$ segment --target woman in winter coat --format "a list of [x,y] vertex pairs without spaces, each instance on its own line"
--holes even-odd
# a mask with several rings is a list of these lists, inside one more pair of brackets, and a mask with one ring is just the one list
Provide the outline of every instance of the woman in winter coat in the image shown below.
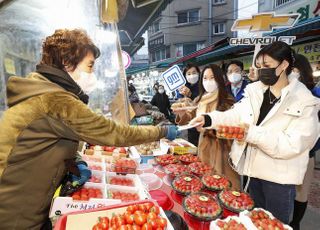
[[[205,67],[201,74],[199,88],[200,95],[195,100],[198,106],[196,112],[187,112],[189,111],[181,112],[177,117],[176,122],[181,125],[187,124],[191,119],[202,114],[214,111],[225,111],[231,108],[234,103],[234,100],[230,94],[226,90],[223,76],[223,72],[219,66],[213,64]],[[230,149],[232,142],[228,140],[217,139],[215,130],[201,130],[200,135],[198,149],[198,154],[202,162],[211,165],[218,174],[223,174],[228,177],[231,181],[234,189],[240,189],[240,177],[229,165],[228,161]]]
[[151,104],[158,107],[160,112],[164,114],[165,115],[167,119],[169,119],[170,111],[171,111],[169,98],[168,97],[166,93],[163,85],[159,85],[156,93],[153,97],[151,101]]
[[46,38],[43,43],[42,58],[35,72],[30,73],[26,78],[18,77],[10,77],[7,84],[7,94],[8,108],[0,121],[0,230],[35,229],[50,229],[47,225],[50,205],[55,191],[70,168],[78,173],[79,178],[75,178],[80,185],[88,180],[91,173],[87,168],[85,162],[75,161],[80,140],[98,145],[121,146],[129,146],[157,140],[163,137],[175,138],[177,132],[175,127],[133,127],[115,122],[95,113],[86,105],[89,98],[87,94],[93,89],[96,82],[93,71],[95,59],[99,57],[99,50],[84,31],[76,29],[74,30],[56,30],[54,34]]
[[283,222],[288,224],[293,210],[296,191],[294,186],[302,184],[309,160],[309,153],[319,137],[320,132],[318,119],[319,99],[315,98],[305,85],[293,77],[288,77],[294,65],[294,51],[286,43],[277,41],[261,49],[255,59],[258,66],[258,81],[246,86],[244,98],[231,109],[224,112],[215,111],[195,118],[191,123],[201,123],[197,128],[216,129],[220,124],[235,125],[246,124],[246,136],[243,142],[234,141],[231,149],[230,156],[235,169],[242,175],[248,175],[249,191],[255,202],[256,206],[266,209]]

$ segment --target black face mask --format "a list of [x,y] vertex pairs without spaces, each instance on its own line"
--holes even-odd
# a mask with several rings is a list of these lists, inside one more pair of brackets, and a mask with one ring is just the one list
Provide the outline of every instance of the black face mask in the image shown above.
[[280,75],[281,75],[283,71],[278,75],[276,75],[276,70],[281,63],[276,67],[274,68],[264,68],[258,69],[258,76],[260,81],[264,84],[269,86],[273,86],[278,80]]

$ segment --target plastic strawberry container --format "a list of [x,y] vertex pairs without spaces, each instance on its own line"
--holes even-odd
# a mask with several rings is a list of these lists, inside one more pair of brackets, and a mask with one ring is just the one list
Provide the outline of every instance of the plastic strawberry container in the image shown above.
[[136,183],[134,178],[130,177],[130,175],[122,176],[123,175],[118,175],[110,173],[108,173],[107,176],[107,184],[123,186],[134,187],[136,186]]
[[191,172],[197,176],[202,177],[203,175],[211,173],[212,169],[213,168],[209,165],[199,162],[195,162],[190,164],[188,165],[190,166],[188,166]]
[[198,156],[191,154],[185,154],[187,155],[183,155],[179,157],[179,159],[181,162],[182,163],[188,165],[195,162],[200,162],[200,158]]
[[216,130],[216,134],[217,138],[224,139],[235,139],[240,140],[240,141],[244,139],[245,131],[244,127],[238,126],[234,126],[220,125]]
[[206,188],[207,189],[213,191],[223,191],[221,190],[229,189],[232,185],[231,183],[226,177],[218,175],[212,175],[206,174],[208,175],[204,175],[201,179],[202,182]]
[[102,163],[104,159],[102,159],[104,158],[100,156],[84,155],[80,158],[83,158],[81,159],[87,162],[90,162],[95,163],[93,162]]
[[105,183],[105,173],[101,171],[97,171],[93,170],[91,171],[92,173],[91,177],[88,182],[95,183]]
[[247,228],[247,224],[240,218],[236,216],[230,216],[225,219],[221,220],[222,219],[218,219],[210,223],[210,230],[246,230],[250,228]]
[[122,202],[126,202],[142,200],[142,199],[139,193],[139,189],[131,187],[125,187],[114,185],[108,185],[107,188],[107,198],[112,199],[118,199],[122,201]]
[[105,186],[106,185],[87,182],[84,186],[69,196],[72,197],[73,201],[87,201],[92,198],[99,199],[107,198],[106,196],[105,187]]
[[225,191],[221,191],[218,195],[218,199],[222,206],[228,210],[234,212],[234,213],[238,213],[245,210],[252,210],[254,207],[254,202],[252,198],[251,198],[249,194],[242,192],[235,191],[229,190],[223,190]]
[[141,180],[147,187],[148,191],[156,190],[162,187],[163,183],[161,179],[155,174],[151,173],[144,173],[140,175],[139,176]]
[[219,203],[214,197],[207,193],[201,192],[195,192],[197,193],[193,193],[183,199],[183,209],[189,214],[193,217],[202,221],[209,221],[214,220],[220,217],[222,213],[222,209]]
[[167,175],[168,173],[168,176],[172,179],[174,179],[176,176],[187,173],[191,173],[189,168],[187,166],[180,164],[171,164],[164,166],[164,170]]
[[184,174],[177,176],[172,182],[172,186],[173,190],[179,194],[184,195],[188,195],[193,192],[198,192],[202,190],[203,186],[202,182],[201,181],[197,176],[190,174]]
[[87,162],[88,166],[89,169],[92,170],[100,171],[104,171],[104,165],[103,163],[93,162]]
[[122,158],[117,160],[111,165],[111,172],[113,172],[121,174],[136,174],[137,164],[134,160],[126,158]]
[[163,166],[170,164],[173,164],[178,163],[178,158],[175,156],[170,154],[167,154],[163,155],[155,157],[155,162],[160,165]]

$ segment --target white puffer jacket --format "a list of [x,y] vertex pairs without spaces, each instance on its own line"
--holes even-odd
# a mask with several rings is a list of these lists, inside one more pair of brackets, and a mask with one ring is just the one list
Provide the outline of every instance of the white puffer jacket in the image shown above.
[[[258,119],[264,94],[268,88],[259,81],[248,85],[245,90],[245,95],[243,99],[235,104],[233,108],[225,112],[221,112],[215,111],[209,114],[212,120],[212,125],[209,129],[215,128],[219,125],[237,125],[245,123],[250,125],[245,142],[234,141],[231,149],[230,156],[233,164],[236,170],[239,174],[261,179],[281,184],[302,184],[307,167],[310,148],[311,150],[319,136],[320,128],[317,112],[319,111],[320,100],[314,97],[308,89],[300,82],[294,78],[289,78],[289,84],[281,92],[281,98],[275,106],[273,107],[259,126],[255,125]],[[243,153],[247,145],[247,150]]]

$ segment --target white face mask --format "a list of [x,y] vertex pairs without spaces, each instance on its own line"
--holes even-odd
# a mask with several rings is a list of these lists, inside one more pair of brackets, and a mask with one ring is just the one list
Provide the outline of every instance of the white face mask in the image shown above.
[[300,78],[300,74],[301,73],[292,71],[289,75],[291,77],[295,77],[293,78],[299,79]]
[[199,78],[199,74],[191,74],[193,75],[188,75],[186,76],[187,80],[190,84],[194,84],[197,83],[197,82]]
[[93,73],[88,73],[80,70],[79,77],[75,82],[80,86],[84,93],[89,94],[96,88],[97,80],[96,75]]
[[203,86],[205,90],[207,93],[211,93],[218,89],[218,86],[215,80],[211,79],[213,80],[203,80]]
[[229,83],[235,84],[240,82],[242,78],[242,75],[239,73],[231,73],[231,74],[227,76],[229,81],[231,82]]
[[164,89],[160,89],[158,90],[160,94],[163,94],[164,93]]

